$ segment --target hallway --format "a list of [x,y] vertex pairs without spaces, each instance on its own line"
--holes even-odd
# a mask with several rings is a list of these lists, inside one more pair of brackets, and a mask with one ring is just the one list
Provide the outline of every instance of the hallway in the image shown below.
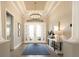
[[[14,56],[20,57],[29,55],[40,56],[40,55],[45,56],[57,57],[60,56],[56,54],[63,54],[63,46],[62,44],[64,39],[68,39],[71,38],[71,33],[72,27],[70,27],[70,24],[72,24],[72,2],[70,1],[71,2],[65,1],[67,2],[63,1],[64,2],[60,1],[0,1],[1,5],[0,3],[0,13],[1,11],[0,18],[1,16],[0,20],[1,24],[0,22],[0,34],[1,40],[0,42],[2,42],[0,46],[1,46],[1,50],[0,50],[1,52],[0,56],[11,56],[16,57]],[[37,45],[33,45],[33,44],[39,44]],[[29,43],[34,43],[32,44],[31,44]],[[22,54],[24,53],[25,55]]]
[[37,57],[41,56],[44,57],[66,57],[79,56],[79,2],[71,1],[0,1],[0,57],[30,57],[34,56]]

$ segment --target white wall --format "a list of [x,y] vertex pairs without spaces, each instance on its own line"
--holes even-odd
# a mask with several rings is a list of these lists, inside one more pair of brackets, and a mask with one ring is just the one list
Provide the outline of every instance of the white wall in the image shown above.
[[[15,6],[12,2],[8,1],[6,2],[1,2],[1,6],[2,12],[1,10],[2,23],[2,32],[3,38],[7,39],[6,38],[6,19],[7,21],[6,16],[6,11],[7,11],[11,14],[13,15],[13,34],[14,34],[13,38],[14,36],[13,41],[13,46],[14,44],[13,49],[18,47],[22,42],[22,29],[23,31],[22,26],[23,24],[22,23],[23,19],[24,21],[23,16],[19,10],[16,6],[16,4]],[[17,28],[18,24],[19,22],[21,25],[21,36],[18,37],[18,26]]]
[[79,2],[75,2],[77,1],[73,2],[72,15],[72,40],[78,40],[79,43]]

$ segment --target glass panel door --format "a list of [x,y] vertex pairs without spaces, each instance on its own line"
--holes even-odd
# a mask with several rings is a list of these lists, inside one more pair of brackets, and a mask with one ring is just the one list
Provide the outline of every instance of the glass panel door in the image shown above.
[[28,32],[27,37],[27,41],[32,42],[36,42],[41,41],[42,37],[43,37],[42,34],[43,34],[42,31],[43,30],[41,25],[39,24],[35,24],[37,23],[33,24],[29,24],[27,27],[27,34]]
[[36,41],[41,41],[42,33],[42,26],[41,25],[37,25],[35,26],[36,32],[35,31],[36,37]]
[[28,28],[28,35],[29,41],[33,41],[34,39],[34,25],[29,25]]
[[34,42],[46,42],[46,24],[44,23],[39,23],[27,22],[26,24],[25,22],[24,29],[24,41],[25,43]]

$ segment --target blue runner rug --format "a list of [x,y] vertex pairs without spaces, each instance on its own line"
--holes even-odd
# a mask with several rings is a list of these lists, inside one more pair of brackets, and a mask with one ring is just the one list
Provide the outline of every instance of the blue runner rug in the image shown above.
[[24,49],[23,54],[24,55],[49,55],[49,50],[47,46],[45,45],[47,44],[28,44],[26,48]]

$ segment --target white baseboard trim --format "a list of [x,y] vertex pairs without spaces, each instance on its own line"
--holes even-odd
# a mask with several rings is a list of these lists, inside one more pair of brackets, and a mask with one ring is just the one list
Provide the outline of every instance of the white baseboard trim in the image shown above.
[[22,43],[23,42],[19,43],[16,47],[15,45],[14,50],[18,48]]

